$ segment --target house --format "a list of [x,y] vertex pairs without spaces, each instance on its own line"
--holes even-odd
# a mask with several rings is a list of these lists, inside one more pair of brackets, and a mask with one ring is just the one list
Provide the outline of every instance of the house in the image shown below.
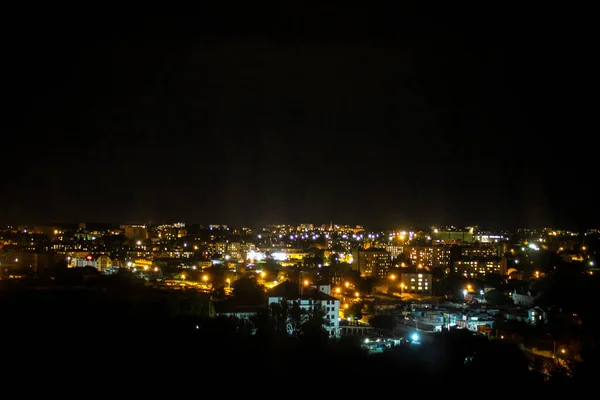
[[542,324],[547,322],[547,313],[541,308],[537,306],[528,309],[528,322],[532,325],[537,325]]
[[309,286],[290,281],[286,281],[270,289],[268,293],[268,304],[277,303],[284,301],[291,303],[297,302],[300,307],[305,310],[310,311],[317,306],[321,306],[325,313],[325,318],[324,329],[329,333],[330,337],[340,337],[339,319],[340,300],[328,294],[330,289],[329,285],[320,285],[316,287]]

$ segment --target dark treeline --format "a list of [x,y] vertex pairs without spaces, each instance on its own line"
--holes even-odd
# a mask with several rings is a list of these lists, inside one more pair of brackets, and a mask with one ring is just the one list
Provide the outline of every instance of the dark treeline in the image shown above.
[[152,371],[164,379],[185,379],[200,376],[227,376],[231,374],[259,374],[264,377],[315,374],[331,370],[331,377],[394,377],[398,383],[435,382],[441,380],[478,384],[505,379],[531,387],[548,387],[560,384],[581,384],[584,379],[568,378],[558,368],[550,374],[540,373],[516,346],[500,341],[492,341],[465,331],[458,331],[437,335],[432,342],[398,346],[379,354],[369,354],[361,349],[357,338],[328,339],[317,318],[310,318],[292,334],[282,327],[273,310],[258,314],[250,321],[221,317],[209,318],[210,306],[209,295],[190,291],[161,291],[113,279],[86,287],[2,287],[0,291],[0,316],[2,323],[3,361],[15,371],[35,365],[35,370],[49,375],[69,372],[70,376],[120,373],[141,377]]

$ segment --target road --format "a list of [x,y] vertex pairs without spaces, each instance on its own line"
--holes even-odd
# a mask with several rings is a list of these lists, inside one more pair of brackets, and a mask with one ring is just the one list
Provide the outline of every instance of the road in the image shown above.
[[397,324],[394,330],[394,337],[402,337],[408,339],[416,332],[419,336],[421,342],[428,342],[432,340],[435,333],[430,331],[423,331],[411,326],[401,324]]

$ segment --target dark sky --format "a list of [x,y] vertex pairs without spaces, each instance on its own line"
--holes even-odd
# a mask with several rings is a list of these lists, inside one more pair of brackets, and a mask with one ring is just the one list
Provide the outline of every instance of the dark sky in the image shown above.
[[4,165],[1,201],[7,223],[42,223],[56,221],[100,221],[117,222],[185,220],[189,222],[238,224],[333,222],[385,227],[440,224],[476,224],[489,228],[538,227],[586,228],[600,225],[596,197],[596,122],[591,118],[593,100],[591,28],[583,10],[461,9],[454,4],[431,9],[308,7],[299,2],[285,9],[211,9],[194,15],[161,17],[57,16],[14,15],[5,25],[4,72],[5,115],[0,155]]

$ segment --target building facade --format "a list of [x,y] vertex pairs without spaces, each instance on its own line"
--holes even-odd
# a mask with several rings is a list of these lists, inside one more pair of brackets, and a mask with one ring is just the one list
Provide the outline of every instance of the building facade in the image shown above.
[[307,314],[314,310],[316,307],[320,307],[324,312],[324,323],[323,327],[330,337],[340,337],[340,331],[339,323],[340,301],[327,293],[330,289],[328,285],[321,285],[317,287],[306,287],[295,282],[287,281],[274,287],[268,294],[268,305],[279,302],[286,301],[290,304],[297,302],[300,308],[304,310]]

